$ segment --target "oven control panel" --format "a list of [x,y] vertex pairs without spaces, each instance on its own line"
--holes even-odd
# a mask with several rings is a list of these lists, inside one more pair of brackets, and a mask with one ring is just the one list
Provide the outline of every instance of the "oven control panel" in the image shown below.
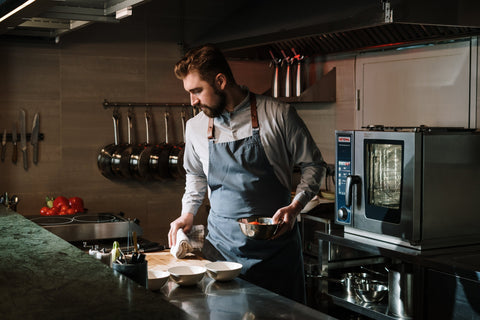
[[353,170],[352,165],[353,156],[354,136],[353,131],[336,131],[336,184],[336,191],[335,214],[335,222],[339,224],[348,225],[352,225],[352,215],[351,208],[346,206],[346,198],[345,200],[347,177],[352,175]]

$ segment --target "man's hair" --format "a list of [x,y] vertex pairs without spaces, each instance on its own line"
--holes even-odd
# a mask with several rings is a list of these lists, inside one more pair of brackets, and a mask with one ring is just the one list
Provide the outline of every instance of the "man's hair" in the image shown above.
[[199,73],[201,79],[213,86],[216,76],[220,73],[225,75],[228,83],[234,84],[235,82],[231,69],[223,54],[219,49],[212,45],[205,45],[199,47],[190,49],[181,60],[176,63],[174,70],[175,74],[178,79],[183,80],[190,72],[195,71]]

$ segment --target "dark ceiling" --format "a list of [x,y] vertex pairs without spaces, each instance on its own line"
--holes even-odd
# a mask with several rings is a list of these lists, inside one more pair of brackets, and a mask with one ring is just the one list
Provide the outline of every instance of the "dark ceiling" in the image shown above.
[[[177,17],[182,21],[183,35],[181,41],[186,48],[206,43],[213,43],[222,48],[228,57],[242,59],[271,59],[270,50],[276,58],[282,58],[282,50],[289,56],[293,55],[292,48],[299,54],[306,56],[379,49],[413,44],[428,41],[439,41],[480,35],[480,1],[476,0],[342,0],[298,0],[294,2],[285,0],[243,0],[229,1],[207,0],[178,0],[178,6],[163,6],[161,0],[153,0],[157,7],[174,8],[164,14]],[[148,6],[148,0],[37,0],[23,10],[0,22],[0,35],[25,39],[40,38],[58,42],[61,35],[92,23],[120,23],[118,12],[129,7]],[[28,0],[0,0],[0,18],[13,7]]]

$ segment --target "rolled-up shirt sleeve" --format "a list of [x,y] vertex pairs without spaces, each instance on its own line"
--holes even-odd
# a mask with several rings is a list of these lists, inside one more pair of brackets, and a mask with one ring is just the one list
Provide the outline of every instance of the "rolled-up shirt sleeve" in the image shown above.
[[207,190],[207,178],[203,168],[202,163],[193,143],[194,139],[189,139],[190,134],[192,134],[187,122],[186,133],[186,140],[184,156],[184,166],[186,173],[186,177],[185,192],[182,199],[182,214],[187,213],[192,213],[195,215],[202,204]]

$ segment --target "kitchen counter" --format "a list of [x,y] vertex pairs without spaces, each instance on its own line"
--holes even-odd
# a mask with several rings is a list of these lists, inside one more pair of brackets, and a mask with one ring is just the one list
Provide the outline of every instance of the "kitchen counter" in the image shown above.
[[[159,291],[153,292],[122,276],[117,276],[110,267],[17,213],[0,206],[0,258],[2,262],[0,268],[0,311],[3,319],[181,319],[289,319],[334,319],[325,314],[251,284],[238,278],[228,282],[216,282],[206,276],[198,285],[191,287],[181,287],[170,281]],[[147,259],[152,268],[157,267],[153,260],[154,253]]]
[[20,215],[0,205],[0,311],[2,319],[169,319],[192,319],[187,313],[130,280],[115,275],[112,269],[94,258]]
[[252,284],[239,278],[226,282],[219,282],[205,276],[200,283],[192,287],[181,287],[170,280],[162,289],[159,294],[164,296],[169,302],[181,308],[191,315],[199,319],[216,319],[220,320],[237,319],[296,319],[300,320],[327,319],[335,319],[325,314],[259,287]]
[[[297,319],[301,320],[318,319],[335,319],[325,314],[250,283],[239,278],[225,282],[217,282],[206,275],[197,285],[189,287],[181,287],[171,280],[156,293],[198,319],[216,319],[220,320],[237,319]],[[209,262],[196,255],[190,255],[183,259],[176,259],[167,251],[146,254],[149,265],[149,270],[156,270],[167,271],[169,267],[182,265],[197,266],[203,266]],[[288,279],[279,279],[279,281],[288,281]]]

